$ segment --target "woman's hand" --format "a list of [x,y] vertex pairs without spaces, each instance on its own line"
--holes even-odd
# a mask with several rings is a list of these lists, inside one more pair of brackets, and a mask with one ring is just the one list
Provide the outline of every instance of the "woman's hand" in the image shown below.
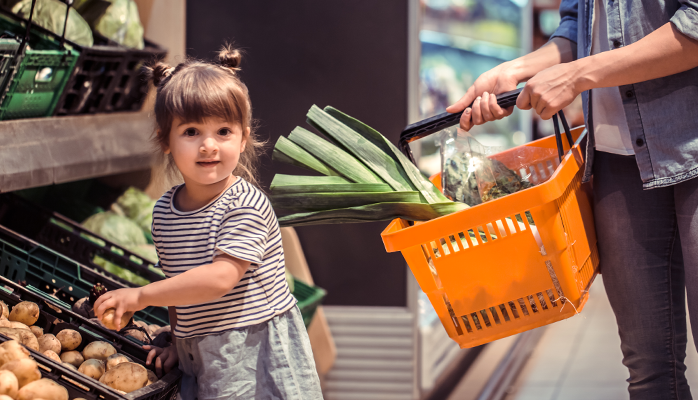
[[559,111],[573,102],[576,97],[583,91],[577,82],[578,70],[576,61],[562,64],[555,65],[540,72],[531,78],[526,84],[520,95],[518,96],[516,106],[523,110],[534,109],[539,116],[544,120],[548,120]]
[[133,312],[138,311],[146,307],[148,305],[142,305],[140,301],[141,293],[142,288],[126,288],[107,292],[98,298],[94,305],[95,316],[101,320],[105,311],[111,308],[115,308],[114,322],[117,326],[117,330],[121,329],[120,323],[122,315],[126,312],[130,311]]
[[178,363],[178,355],[176,346],[173,344],[164,348],[147,345],[141,346],[146,350],[150,350],[146,360],[146,365],[150,365],[155,357],[155,371],[157,376],[160,377],[172,370]]
[[[511,64],[507,63],[503,63],[479,76],[463,97],[445,110],[450,113],[455,113],[465,110],[460,121],[460,127],[466,131],[471,129],[475,125],[481,124],[508,116],[513,112],[513,106],[503,110],[497,103],[496,94],[502,93],[516,89],[519,82],[512,71]],[[472,109],[468,106],[473,102]]]

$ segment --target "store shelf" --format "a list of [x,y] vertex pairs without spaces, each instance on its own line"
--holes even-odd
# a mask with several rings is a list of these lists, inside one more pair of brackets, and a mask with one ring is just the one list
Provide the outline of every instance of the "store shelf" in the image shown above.
[[128,112],[82,116],[16,120],[0,122],[0,193],[22,189],[145,169],[150,167],[154,153],[150,138],[154,123],[148,112]]

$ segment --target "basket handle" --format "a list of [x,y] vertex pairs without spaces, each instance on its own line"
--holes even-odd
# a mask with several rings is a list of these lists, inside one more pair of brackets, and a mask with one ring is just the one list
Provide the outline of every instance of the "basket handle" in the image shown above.
[[66,5],[66,13],[64,23],[63,31],[61,36],[60,47],[61,50],[65,49],[65,37],[69,15],[69,13],[72,3],[73,5],[73,0],[62,0]]
[[31,4],[30,13],[26,26],[26,30],[25,35],[19,47],[18,48],[17,54],[19,54],[23,53],[24,49],[27,44],[29,40],[30,35],[33,16],[34,8],[35,10],[36,0],[32,0]]
[[[399,149],[416,165],[416,162],[409,146],[410,142],[429,136],[444,129],[457,124],[462,116],[463,111],[456,113],[451,113],[445,112],[437,115],[409,125],[403,130],[400,136],[398,144]],[[553,117],[558,155],[561,161],[564,156],[563,146],[558,124],[558,115],[562,122],[566,137],[570,148],[573,146],[572,135],[565,117],[563,111],[561,110]],[[515,105],[517,98],[523,89],[521,88],[515,90],[496,95],[498,105],[503,108],[507,108]],[[473,107],[471,103],[468,107]]]

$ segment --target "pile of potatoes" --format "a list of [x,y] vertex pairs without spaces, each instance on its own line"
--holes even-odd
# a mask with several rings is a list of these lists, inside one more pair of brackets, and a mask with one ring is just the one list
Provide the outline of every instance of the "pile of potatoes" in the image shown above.
[[123,393],[133,392],[158,380],[156,375],[141,365],[133,362],[129,357],[118,353],[109,342],[95,341],[87,344],[81,352],[76,349],[83,343],[80,333],[71,329],[60,330],[56,335],[44,333],[42,328],[33,325],[39,318],[39,307],[33,302],[20,302],[10,310],[4,302],[0,301],[0,333],[14,340],[0,344],[0,400],[7,400],[6,396],[12,399],[29,400],[39,399],[44,400],[68,400],[68,392],[64,387],[48,379],[42,379],[36,362],[30,358],[30,354],[22,345],[41,353],[51,359]]

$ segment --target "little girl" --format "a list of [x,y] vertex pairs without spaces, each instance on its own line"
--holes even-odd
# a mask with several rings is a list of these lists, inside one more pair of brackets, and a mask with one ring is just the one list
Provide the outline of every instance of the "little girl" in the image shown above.
[[188,60],[174,67],[159,63],[151,69],[153,83],[157,88],[155,114],[157,126],[156,141],[183,178],[184,183],[166,192],[154,207],[152,233],[161,266],[168,278],[139,288],[122,289],[108,292],[95,303],[95,313],[100,318],[110,308],[116,308],[114,320],[120,322],[122,314],[140,310],[148,306],[169,306],[174,345],[163,349],[149,346],[148,365],[156,355],[156,369],[159,374],[173,367],[178,362],[183,374],[180,398],[185,400],[230,399],[323,399],[308,337],[300,312],[285,280],[284,258],[278,221],[267,198],[255,185],[254,167],[260,145],[252,129],[251,106],[247,88],[236,75],[241,58],[239,51],[225,46],[219,54],[219,64]]

